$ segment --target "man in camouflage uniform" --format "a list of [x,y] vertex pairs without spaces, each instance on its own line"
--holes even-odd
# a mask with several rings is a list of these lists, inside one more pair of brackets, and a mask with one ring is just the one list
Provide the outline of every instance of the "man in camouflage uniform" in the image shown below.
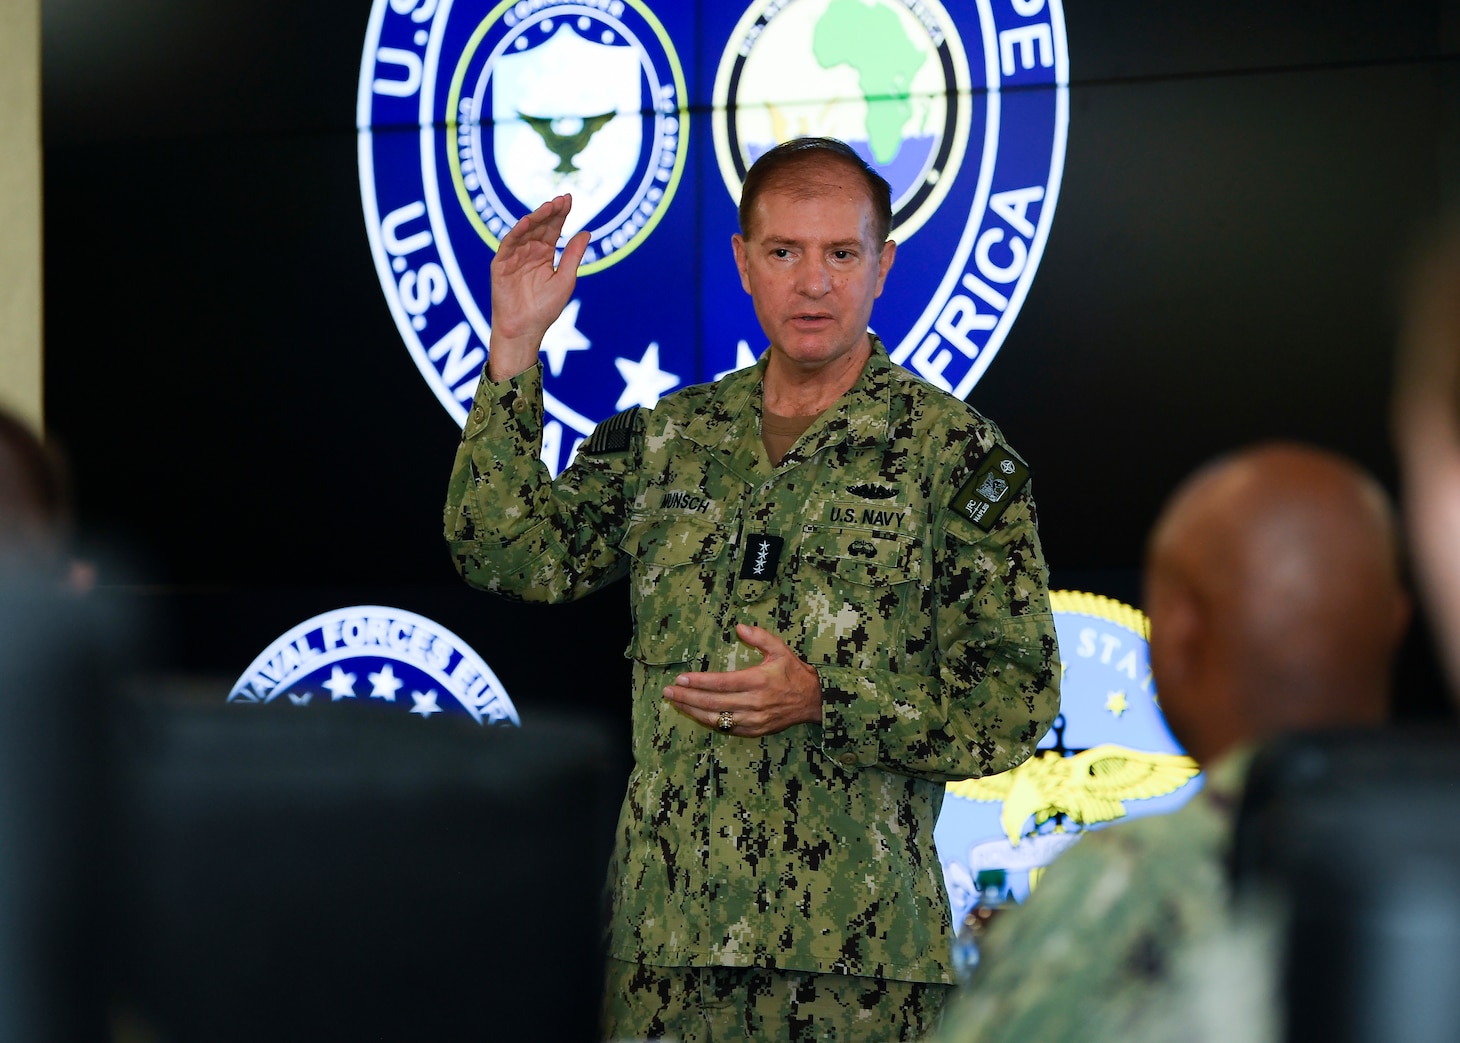
[[[1395,518],[1378,483],[1340,456],[1304,447],[1275,444],[1236,454],[1196,473],[1174,496],[1155,528],[1148,552],[1145,599],[1151,622],[1150,659],[1163,710],[1174,733],[1207,773],[1203,790],[1178,812],[1093,832],[1051,866],[1026,904],[1003,915],[990,927],[971,988],[949,1012],[940,1040],[949,1043],[1008,1041],[1266,1040],[1277,1038],[1270,991],[1278,973],[1267,948],[1246,952],[1239,971],[1230,955],[1246,948],[1228,912],[1227,856],[1253,744],[1288,730],[1378,725],[1388,713],[1391,664],[1409,616],[1399,576]],[[1221,975],[1207,983],[1191,977],[1196,967]]]
[[571,600],[627,574],[633,615],[634,767],[623,808],[614,863],[605,1028],[610,1038],[916,1039],[935,1023],[949,985],[950,917],[932,834],[946,781],[1001,771],[1024,761],[1057,712],[1056,643],[1026,466],[977,412],[893,365],[866,323],[893,259],[888,186],[841,142],[803,138],[763,156],[746,180],[734,254],[771,346],[756,366],[603,421],[556,482],[538,460],[543,411],[538,349],[544,332],[569,299],[586,232],[569,241],[555,270],[552,255],[571,200],[560,196],[526,217],[504,239],[493,265],[492,352],[458,451],[445,517],[451,553],[467,582],[514,598]]

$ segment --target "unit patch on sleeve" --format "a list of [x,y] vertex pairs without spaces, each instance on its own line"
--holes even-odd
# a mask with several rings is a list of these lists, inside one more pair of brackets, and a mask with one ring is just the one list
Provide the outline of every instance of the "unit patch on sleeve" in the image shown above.
[[634,419],[640,407],[633,406],[608,418],[595,426],[590,437],[582,446],[580,451],[589,455],[599,455],[608,453],[628,451],[630,443]]
[[996,443],[976,467],[973,474],[958,491],[949,507],[985,532],[989,532],[1030,477],[1028,466],[1005,446]]

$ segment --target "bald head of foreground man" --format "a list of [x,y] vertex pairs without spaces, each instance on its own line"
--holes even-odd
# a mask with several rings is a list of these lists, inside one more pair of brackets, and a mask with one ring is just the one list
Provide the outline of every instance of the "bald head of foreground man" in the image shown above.
[[1386,495],[1372,478],[1338,455],[1294,444],[1268,444],[1222,458],[1194,474],[1174,493],[1153,531],[1148,550],[1145,601],[1151,621],[1151,661],[1162,708],[1174,732],[1199,763],[1206,765],[1236,746],[1292,729],[1376,725],[1387,716],[1392,659],[1410,615],[1399,573],[1396,522]]

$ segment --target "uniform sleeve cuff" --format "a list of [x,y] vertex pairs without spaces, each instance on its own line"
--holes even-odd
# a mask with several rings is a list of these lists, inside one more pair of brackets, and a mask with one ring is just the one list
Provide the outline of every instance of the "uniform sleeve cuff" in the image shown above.
[[879,763],[880,745],[876,728],[878,700],[875,683],[859,671],[841,667],[817,665],[816,670],[821,680],[822,694],[822,748],[826,755],[845,768],[870,767]]
[[463,431],[463,438],[471,439],[485,430],[497,419],[508,428],[515,423],[522,437],[533,437],[541,410],[532,407],[541,400],[542,371],[539,363],[511,378],[497,382],[489,381],[485,365]]

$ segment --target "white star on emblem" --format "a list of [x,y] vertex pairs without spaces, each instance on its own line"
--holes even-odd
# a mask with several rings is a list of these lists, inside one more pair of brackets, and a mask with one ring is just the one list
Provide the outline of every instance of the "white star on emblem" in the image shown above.
[[304,691],[299,693],[289,692],[289,698],[294,705],[299,706],[304,706],[308,705],[312,698],[312,693],[308,691]]
[[322,686],[332,693],[332,701],[355,697],[354,685],[356,680],[356,674],[347,673],[337,664],[332,667],[331,678]]
[[546,356],[550,373],[555,377],[560,376],[568,352],[588,349],[592,343],[575,328],[581,301],[572,300],[545,333],[540,351]]
[[715,374],[715,379],[719,380],[733,372],[756,364],[757,359],[746,340],[742,339],[738,342],[735,364],[732,368]]
[[371,693],[371,698],[382,698],[391,702],[395,701],[396,692],[402,687],[404,682],[394,676],[393,669],[391,663],[386,663],[378,673],[371,673],[367,675],[369,680],[374,687]]
[[424,693],[412,692],[413,707],[409,712],[413,714],[418,714],[424,718],[428,718],[432,714],[443,712],[437,703],[438,696],[434,689]]
[[679,382],[678,375],[661,370],[659,366],[659,344],[652,342],[638,363],[621,357],[615,359],[615,366],[627,384],[614,409],[621,411],[635,405],[652,408],[656,405],[661,395],[675,388]]

